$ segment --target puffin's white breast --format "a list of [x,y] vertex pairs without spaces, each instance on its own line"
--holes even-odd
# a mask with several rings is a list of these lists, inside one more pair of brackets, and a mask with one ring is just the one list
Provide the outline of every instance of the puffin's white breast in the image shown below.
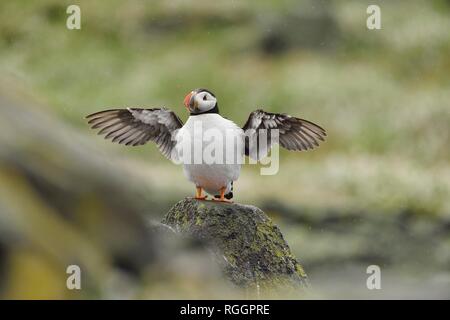
[[224,118],[218,114],[203,114],[189,117],[186,123],[179,131],[177,135],[177,149],[187,178],[198,186],[204,188],[208,193],[217,194],[220,188],[226,187],[229,193],[231,182],[238,179],[243,156],[243,141],[244,135],[243,130],[231,121]]

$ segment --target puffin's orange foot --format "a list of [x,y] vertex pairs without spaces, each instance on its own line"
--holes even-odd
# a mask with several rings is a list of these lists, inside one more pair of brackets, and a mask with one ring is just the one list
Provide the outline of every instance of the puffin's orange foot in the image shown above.
[[220,197],[218,198],[213,197],[212,200],[216,201],[229,203],[233,203],[233,201],[229,199],[225,198],[225,192],[226,188],[225,187],[220,189]]
[[225,198],[221,199],[223,198],[214,198],[216,197],[212,198],[213,201],[222,202],[229,203],[233,203],[233,201],[229,199]]
[[205,195],[206,196],[201,195],[203,194],[202,189],[201,187],[196,187],[196,194],[194,198],[194,199],[201,200],[206,200],[207,196]]

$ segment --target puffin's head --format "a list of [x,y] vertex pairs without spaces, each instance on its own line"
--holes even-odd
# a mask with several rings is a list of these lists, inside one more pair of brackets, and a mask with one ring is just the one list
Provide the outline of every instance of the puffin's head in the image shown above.
[[191,114],[199,114],[207,112],[217,107],[217,99],[213,93],[206,89],[195,89],[188,94],[184,99],[184,104],[185,106]]

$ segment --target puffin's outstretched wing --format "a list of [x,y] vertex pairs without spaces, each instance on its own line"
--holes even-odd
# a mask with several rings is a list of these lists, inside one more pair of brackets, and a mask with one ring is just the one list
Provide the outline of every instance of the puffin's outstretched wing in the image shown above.
[[175,113],[167,109],[163,108],[144,109],[140,108],[128,108],[126,109],[114,109],[102,111],[91,114],[86,117],[92,129],[100,129],[98,134],[105,134],[105,139],[112,138],[112,142],[133,146],[142,145],[151,140],[155,142],[164,156],[171,160],[171,153],[176,141],[172,137],[176,130],[183,126],[182,122]]
[[[251,113],[247,121],[243,127],[244,132],[248,138],[245,139],[245,153],[246,155],[258,160],[266,156],[271,146],[272,129],[279,129],[279,144],[283,147],[289,150],[302,151],[312,149],[319,146],[319,142],[325,140],[326,132],[323,128],[309,121],[284,114],[270,113],[259,109]],[[262,147],[260,139],[265,136],[260,134],[262,129],[267,129],[267,135],[266,148]],[[251,144],[252,140],[258,142],[258,153],[256,153],[256,148],[255,143]]]

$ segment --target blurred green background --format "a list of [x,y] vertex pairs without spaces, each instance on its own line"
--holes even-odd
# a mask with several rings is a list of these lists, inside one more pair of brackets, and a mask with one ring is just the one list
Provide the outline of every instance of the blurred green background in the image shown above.
[[[242,125],[251,111],[261,107],[267,111],[284,112],[314,121],[328,130],[328,141],[317,150],[305,153],[281,152],[280,172],[274,176],[260,176],[258,166],[246,166],[234,188],[237,202],[257,205],[276,221],[293,251],[304,266],[313,286],[312,298],[450,298],[450,1],[340,1],[287,0],[281,1],[211,1],[201,0],[141,1],[76,1],[81,9],[81,30],[66,29],[66,8],[72,1],[0,1],[0,296],[4,298],[196,298],[246,297],[244,293],[225,284],[198,250],[173,244],[173,251],[162,250],[149,227],[149,221],[160,221],[172,204],[195,191],[184,177],[181,168],[166,161],[154,145],[134,148],[108,143],[88,128],[83,117],[89,113],[113,107],[170,107],[185,121],[187,116],[181,100],[193,88],[206,87],[217,95],[222,114]],[[77,263],[83,269],[82,291],[66,289],[66,266]],[[379,264],[382,274],[382,290],[366,289],[366,267]],[[378,4],[381,8],[382,30],[366,29],[367,5]]]

